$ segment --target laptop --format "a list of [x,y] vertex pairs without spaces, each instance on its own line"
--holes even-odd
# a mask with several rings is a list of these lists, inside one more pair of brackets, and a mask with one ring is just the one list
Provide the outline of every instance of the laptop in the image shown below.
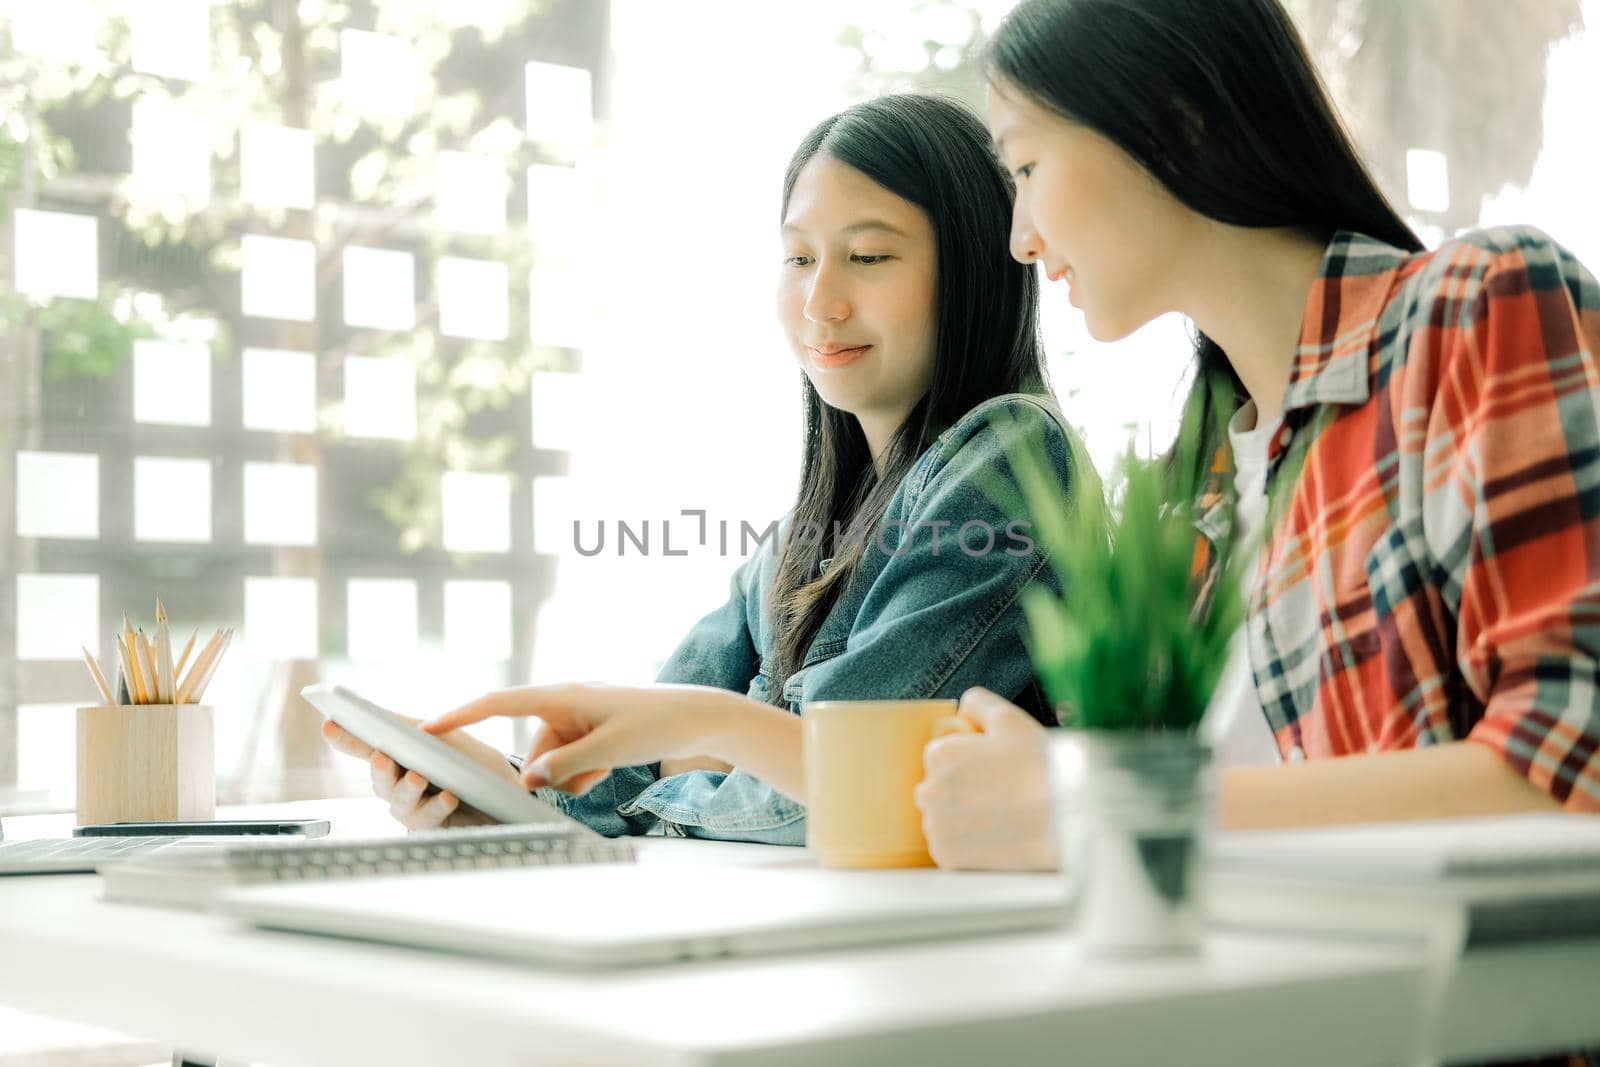
[[329,833],[328,821],[315,819],[271,820],[139,821],[101,824],[74,829],[72,837],[26,838],[14,841],[5,840],[4,820],[0,818],[0,876],[90,873],[132,858],[162,851],[173,845],[221,847],[264,837],[318,837]]
[[92,873],[102,866],[123,861],[137,855],[152,852],[186,839],[178,837],[145,835],[136,837],[48,838],[8,842],[0,841],[0,876],[83,873]]
[[597,968],[1002,933],[1055,926],[1065,918],[1066,887],[1059,875],[956,872],[932,870],[846,871],[820,869],[808,856],[764,866],[649,861],[648,852],[635,863],[483,871],[234,889],[220,896],[219,910],[258,926],[558,966]]

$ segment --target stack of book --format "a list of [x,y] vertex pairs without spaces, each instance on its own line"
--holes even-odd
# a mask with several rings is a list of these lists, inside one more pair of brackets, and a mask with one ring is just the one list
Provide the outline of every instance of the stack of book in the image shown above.
[[1536,814],[1287,831],[1236,832],[1218,835],[1211,847],[1208,908],[1215,924],[1232,927],[1426,938],[1449,926],[1458,927],[1466,948],[1534,939],[1600,936],[1600,817],[1568,814]]

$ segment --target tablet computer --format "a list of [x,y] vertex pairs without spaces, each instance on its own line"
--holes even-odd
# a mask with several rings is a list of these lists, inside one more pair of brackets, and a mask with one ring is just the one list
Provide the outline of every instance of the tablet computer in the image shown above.
[[325,717],[407,769],[417,772],[438,788],[452,792],[465,803],[502,822],[513,824],[543,823],[560,826],[587,835],[601,836],[541,799],[496,774],[442,740],[427,733],[405,719],[341,686],[319,684],[305,687],[300,694]]

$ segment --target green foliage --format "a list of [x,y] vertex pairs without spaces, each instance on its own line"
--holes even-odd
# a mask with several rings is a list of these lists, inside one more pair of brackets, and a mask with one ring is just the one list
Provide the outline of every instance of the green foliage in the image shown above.
[[1409,217],[1434,227],[1443,235],[1478,225],[1485,201],[1510,185],[1526,188],[1545,144],[1550,62],[1554,48],[1585,27],[1583,0],[1530,0],[1475,4],[1451,0],[1291,0],[1289,7],[1378,184],[1396,204],[1407,204],[1407,155],[1412,148],[1441,151],[1448,159],[1448,198],[1443,212],[1403,211]]
[[837,38],[840,48],[854,60],[849,88],[852,99],[865,99],[896,91],[935,92],[961,100],[981,113],[984,104],[983,85],[976,72],[977,59],[985,42],[982,8],[995,5],[972,4],[963,0],[914,0],[908,5],[894,5],[862,15],[860,23],[846,27]]
[[1168,459],[1140,459],[1130,446],[1114,478],[1114,507],[1097,494],[1078,491],[1069,497],[1040,456],[1024,448],[1010,451],[1025,508],[1063,594],[1039,583],[1025,591],[1026,643],[1042,686],[1067,725],[1094,730],[1194,730],[1203,715],[1226,660],[1229,643],[1244,615],[1240,568],[1248,553],[1239,551],[1230,496],[1222,502],[1228,516],[1215,543],[1217,566],[1203,576],[1193,574],[1202,485],[1192,473],[1203,433],[1197,418],[1188,418],[1181,430],[1176,454]]
[[74,377],[109,378],[130,355],[134,339],[154,337],[155,331],[141,320],[122,321],[108,307],[96,302],[72,299],[56,299],[39,309],[35,316],[42,335],[45,376],[52,381]]
[[26,159],[23,145],[14,139],[4,124],[0,124],[0,223],[4,223],[9,217],[17,191],[21,187]]
[[563,362],[550,350],[531,348],[507,349],[499,343],[473,342],[460,346],[450,362],[440,358],[433,341],[421,332],[416,331],[386,347],[385,354],[407,358],[416,366],[418,394],[417,434],[404,454],[402,466],[392,483],[367,495],[368,504],[395,525],[401,550],[412,554],[442,544],[442,507],[439,470],[501,472],[511,469],[518,438],[508,431],[491,432],[473,424],[503,412],[528,392],[536,372],[561,368]]
[[132,312],[119,316],[118,311],[128,312],[126,305],[74,299],[55,299],[37,308],[19,294],[0,295],[0,328],[10,333],[31,324],[40,333],[45,377],[53,381],[77,377],[107,379],[130,355],[134,340],[156,336],[156,331],[142,318]]
[[[345,0],[246,0],[212,8],[210,75],[200,83],[178,82],[131,69],[132,36],[118,0],[92,0],[100,30],[80,63],[0,49],[0,223],[16,206],[61,208],[97,215],[118,237],[102,244],[100,301],[57,298],[40,306],[15,294],[0,294],[0,330],[37,330],[45,376],[107,378],[130,357],[135,338],[176,336],[187,320],[214,322],[213,349],[230,354],[243,325],[238,305],[239,233],[265,231],[316,241],[321,262],[337,264],[348,245],[401,247],[430,263],[445,253],[502,260],[511,277],[526,277],[534,263],[552,257],[523,230],[466,239],[431,228],[433,167],[438,150],[466,150],[500,157],[512,175],[547,159],[545,148],[526,140],[513,117],[522,113],[521,81],[501,75],[521,68],[528,45],[550,29],[542,22],[558,6],[566,18],[581,10],[581,0],[479,0],[463,5],[353,4]],[[439,470],[507,470],[519,439],[503,429],[507,413],[526,398],[531,373],[556,363],[552,353],[529,346],[525,308],[518,307],[506,343],[464,343],[441,337],[432,308],[423,308],[416,328],[395,339],[362,334],[342,346],[320,337],[281,343],[316,350],[327,365],[353,354],[405,355],[417,366],[419,429],[391,483],[367,495],[368,504],[392,522],[401,549],[414,552],[440,544]],[[107,125],[135,99],[167,102],[205,118],[212,124],[215,190],[204,202],[142,189],[121,172],[101,173],[108,153],[74,149],[104,147],[94,138],[127,136],[121,126]],[[318,135],[319,185],[316,207],[303,214],[245,204],[238,197],[240,128],[254,121],[309,128]],[[339,69],[340,31],[356,22],[409,41],[417,66],[413,83],[394,89],[405,105],[376,115],[346,97],[328,74]],[[336,423],[323,411],[324,430]]]

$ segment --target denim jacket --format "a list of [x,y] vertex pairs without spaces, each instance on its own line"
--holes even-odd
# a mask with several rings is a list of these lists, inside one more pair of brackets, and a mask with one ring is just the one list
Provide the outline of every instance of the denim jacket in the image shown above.
[[[991,399],[973,409],[929,447],[905,476],[852,578],[821,625],[798,670],[784,683],[784,700],[796,715],[805,702],[822,700],[953,698],[980,684],[1020,702],[1049,725],[1021,637],[1021,591],[1036,579],[1048,580],[1048,569],[1024,516],[1009,514],[994,502],[996,478],[1014,486],[1004,454],[1014,443],[1036,449],[1051,462],[1062,485],[1074,490],[1070,435],[1055,405],[1046,397],[1016,394]],[[666,834],[795,845],[804,844],[804,807],[746,773],[693,771],[661,779],[652,765],[619,769],[581,798],[542,789],[543,795],[588,825],[611,836],[644,833],[660,822]],[[705,685],[738,692],[769,703],[767,664],[774,644],[766,605],[781,551],[786,524],[734,573],[729,600],[697,624],[661,668],[658,682]]]

